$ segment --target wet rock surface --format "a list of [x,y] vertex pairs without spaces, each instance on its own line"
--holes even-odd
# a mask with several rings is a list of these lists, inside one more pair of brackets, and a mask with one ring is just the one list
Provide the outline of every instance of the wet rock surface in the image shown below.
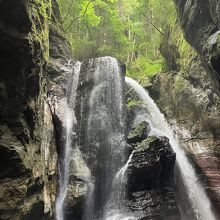
[[73,182],[72,180],[68,186],[68,189],[66,197],[64,202],[65,218],[65,219],[69,220],[76,219],[82,219],[83,212],[82,210],[84,206],[88,189],[87,187],[87,183],[82,181],[83,180],[74,180]]
[[136,146],[133,152],[132,157],[127,170],[128,176],[128,190],[129,206],[131,210],[136,211],[141,211],[141,217],[138,219],[180,219],[180,215],[175,196],[174,187],[174,181],[173,177],[174,173],[175,155],[171,147],[167,138],[163,137],[158,138],[154,136],[150,136],[144,140]]
[[129,134],[127,138],[127,143],[130,144],[140,143],[141,142],[147,138],[150,132],[150,126],[148,122],[146,121],[142,121],[144,122],[139,123],[137,126],[133,127]]
[[80,150],[83,154],[83,158],[91,171],[92,179],[89,180],[91,184],[93,178],[95,182],[94,189],[94,200],[95,212],[98,216],[102,216],[103,207],[110,195],[112,181],[119,163],[125,162],[122,150],[123,148],[123,126],[121,117],[124,117],[123,102],[124,71],[120,63],[115,59],[111,57],[101,57],[98,58],[87,60],[82,63],[76,99],[76,116],[78,123],[78,143]]

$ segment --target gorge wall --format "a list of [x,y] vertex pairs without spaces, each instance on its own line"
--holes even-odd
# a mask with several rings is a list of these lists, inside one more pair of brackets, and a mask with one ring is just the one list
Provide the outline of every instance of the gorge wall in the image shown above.
[[219,67],[220,63],[219,50],[220,35],[219,28],[220,21],[219,17],[220,1],[208,1],[174,0],[178,12],[180,24],[184,32],[186,41],[194,48],[190,59],[187,65],[181,66],[179,71],[174,68],[164,73],[158,74],[152,79],[152,85],[148,88],[151,95],[154,98],[181,138],[182,145],[184,146],[195,166],[215,206],[217,212],[219,212],[220,202],[220,196],[219,192],[220,186],[220,169],[219,171],[220,161],[219,157],[220,149],[220,85],[220,71]]
[[67,59],[70,59],[71,51],[69,47],[61,33],[59,21],[59,10],[56,1],[40,1],[4,0],[0,2],[0,67],[1,71],[0,78],[0,186],[0,219],[52,219],[55,203],[57,179],[56,173],[57,165],[56,133],[54,127],[51,111],[48,104],[47,93],[56,80],[60,82],[62,77],[62,73],[67,72],[62,63],[67,63]]

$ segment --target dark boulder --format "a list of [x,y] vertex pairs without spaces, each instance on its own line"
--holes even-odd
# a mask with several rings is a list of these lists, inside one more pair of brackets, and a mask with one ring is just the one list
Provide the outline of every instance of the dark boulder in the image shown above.
[[144,214],[142,214],[140,219],[167,219],[175,217],[174,219],[180,219],[180,214],[177,205],[174,193],[174,183],[173,178],[174,172],[175,158],[175,154],[170,145],[169,140],[165,137],[160,137],[150,136],[139,144],[135,149],[128,167],[128,189],[130,204],[130,208],[134,211],[142,210]]

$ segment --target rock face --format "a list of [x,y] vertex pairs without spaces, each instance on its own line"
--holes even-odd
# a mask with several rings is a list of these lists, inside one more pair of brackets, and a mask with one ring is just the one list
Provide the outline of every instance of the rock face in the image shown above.
[[198,52],[202,57],[203,63],[206,67],[212,74],[215,79],[218,79],[216,83],[219,85],[220,64],[219,63],[220,56],[219,45],[219,38],[220,20],[219,16],[220,8],[220,4],[218,0],[210,0],[205,2],[198,0],[195,1],[191,0],[174,0],[175,4],[176,4],[180,20],[181,25],[184,30],[186,39]]
[[220,98],[219,75],[219,27],[219,1],[207,1],[175,0],[180,20],[181,25],[185,34],[186,39],[196,50],[198,54],[192,57],[187,66],[182,66],[180,71],[173,71],[156,75],[152,80],[153,86],[148,88],[149,92],[174,128],[179,135],[183,146],[194,164],[209,194],[217,213],[219,214],[220,206],[220,194],[219,196],[220,183],[219,179],[220,173],[218,168],[219,164],[220,128]]
[[[71,50],[58,29],[59,15],[59,11],[56,1],[45,1],[1,0],[0,5],[0,65],[1,69],[0,84],[0,180],[0,219],[8,219],[12,220],[19,219],[50,219],[53,217],[55,204],[57,172],[57,149],[56,132],[54,128],[54,118],[51,112],[51,107],[48,103],[47,96],[47,92],[51,90],[51,86],[59,83],[55,76],[62,78],[61,70],[65,68],[63,64],[71,57]],[[56,89],[57,93],[64,95],[64,89]],[[49,61],[49,69],[47,65]]]
[[140,122],[137,126],[133,127],[129,134],[127,138],[127,143],[129,144],[133,144],[138,143],[146,139],[148,136],[150,132],[150,126],[148,122],[147,121],[144,121]]

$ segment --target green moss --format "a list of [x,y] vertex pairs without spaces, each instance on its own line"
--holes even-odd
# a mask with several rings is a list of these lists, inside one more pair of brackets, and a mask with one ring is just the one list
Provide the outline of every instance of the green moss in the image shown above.
[[134,99],[130,98],[128,98],[127,101],[126,105],[128,109],[130,109],[136,106],[143,104],[144,103],[139,100]]
[[185,84],[186,83],[184,78],[180,72],[175,78],[174,86],[174,90],[177,94],[180,93],[184,90]]
[[148,138],[143,141],[137,146],[135,150],[138,151],[143,151],[147,149],[152,145],[150,144],[154,142],[158,139],[157,138],[156,136],[149,136]]
[[51,17],[51,8],[52,8],[51,4],[51,0],[35,0],[31,5],[29,13],[32,21],[32,31],[30,35],[29,34],[29,39],[30,43],[34,42],[39,44],[43,52],[43,57],[47,62],[49,58],[49,25]]

